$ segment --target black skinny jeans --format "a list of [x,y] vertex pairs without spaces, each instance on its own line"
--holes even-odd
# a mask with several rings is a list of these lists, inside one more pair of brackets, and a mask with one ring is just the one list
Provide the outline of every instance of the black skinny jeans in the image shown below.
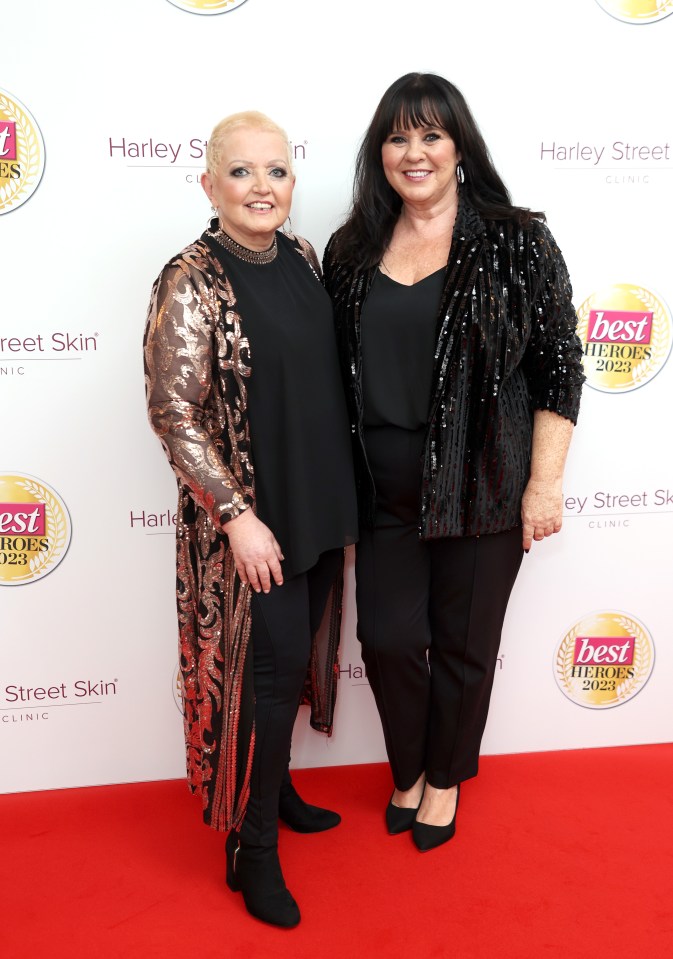
[[274,846],[278,839],[278,807],[281,784],[290,781],[287,771],[289,761],[292,732],[310,660],[311,640],[321,621],[329,593],[343,556],[342,548],[323,552],[314,568],[285,581],[281,587],[272,584],[269,594],[253,593],[252,604],[251,648],[254,666],[255,716],[256,736],[251,777],[251,789],[245,818],[240,829],[240,837],[244,843],[261,846]]

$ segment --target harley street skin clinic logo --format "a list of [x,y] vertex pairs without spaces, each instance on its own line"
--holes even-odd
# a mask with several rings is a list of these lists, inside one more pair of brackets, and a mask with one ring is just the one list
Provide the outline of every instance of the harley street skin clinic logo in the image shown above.
[[56,491],[40,480],[27,474],[0,474],[0,586],[11,586],[22,585],[43,577],[53,570],[65,556],[71,539],[71,522],[66,506]]
[[648,681],[654,667],[654,646],[649,631],[634,617],[621,611],[603,611],[590,614],[579,621],[564,636],[556,652],[554,673],[558,686],[567,697],[578,705],[594,709],[608,708],[621,705],[634,697]]
[[183,10],[200,15],[214,15],[228,12],[233,9],[241,5],[246,0],[168,0],[169,3]]
[[24,105],[6,91],[0,89],[0,214],[7,213],[24,203],[38,187],[44,170],[45,149],[40,131],[35,120]]
[[630,284],[616,284],[592,294],[579,308],[577,333],[583,343],[584,369],[588,384],[595,389],[606,393],[631,391],[648,383],[665,364],[671,351],[673,326],[670,312],[661,298],[643,287]]
[[664,18],[673,13],[673,0],[597,0],[600,7],[611,16],[624,22],[640,24],[653,22]]

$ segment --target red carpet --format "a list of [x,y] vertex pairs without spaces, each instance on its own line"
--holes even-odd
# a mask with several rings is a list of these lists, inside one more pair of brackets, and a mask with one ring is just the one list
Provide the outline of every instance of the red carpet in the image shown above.
[[149,957],[359,959],[364,956],[391,959],[535,959],[539,957],[669,959],[673,951],[673,745],[483,758],[480,776],[463,786],[456,838],[439,850],[418,854],[408,834],[388,838],[381,819],[391,788],[387,767],[381,765],[295,771],[295,782],[306,799],[340,809],[344,821],[338,829],[312,837],[281,831],[281,856],[286,878],[302,910],[302,924],[293,931],[278,931],[248,917],[240,897],[224,887],[223,837],[202,826],[198,804],[179,781],[0,796],[3,845],[1,957]]

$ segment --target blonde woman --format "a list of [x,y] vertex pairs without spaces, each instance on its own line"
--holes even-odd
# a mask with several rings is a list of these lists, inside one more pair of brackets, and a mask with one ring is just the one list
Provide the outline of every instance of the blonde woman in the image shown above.
[[177,537],[177,593],[189,785],[202,799],[206,823],[219,830],[231,830],[226,843],[228,885],[242,892],[248,912],[262,920],[286,928],[300,921],[299,908],[286,887],[278,856],[278,816],[298,832],[314,832],[338,825],[339,815],[304,803],[291,784],[288,767],[292,729],[302,697],[310,703],[312,727],[329,733],[333,715],[344,547],[357,539],[357,516],[347,415],[342,391],[330,306],[313,248],[304,239],[278,231],[288,218],[295,180],[287,135],[263,114],[251,112],[230,116],[216,126],[209,140],[203,187],[213,206],[213,218],[205,232],[167,264],[154,285],[145,340],[146,382],[150,421],[164,447],[180,486]]

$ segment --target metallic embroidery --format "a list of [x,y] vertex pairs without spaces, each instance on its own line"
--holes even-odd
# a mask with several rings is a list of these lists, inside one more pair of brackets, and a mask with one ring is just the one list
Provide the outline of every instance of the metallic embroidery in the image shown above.
[[[176,544],[176,585],[188,784],[201,797],[205,822],[220,831],[241,825],[249,794],[254,738],[251,671],[253,657],[247,656],[251,619],[250,588],[240,583],[222,524],[254,505],[254,471],[247,411],[247,380],[251,373],[250,348],[232,289],[218,255],[217,244],[205,234],[168,263],[153,286],[144,343],[146,392],[150,424],[160,438],[179,485]],[[336,688],[336,651],[340,610],[340,582],[335,583],[326,635],[315,639],[305,698],[312,706],[311,724],[326,732],[331,730]],[[311,246],[299,238],[292,238],[293,247],[314,269],[319,265]]]

